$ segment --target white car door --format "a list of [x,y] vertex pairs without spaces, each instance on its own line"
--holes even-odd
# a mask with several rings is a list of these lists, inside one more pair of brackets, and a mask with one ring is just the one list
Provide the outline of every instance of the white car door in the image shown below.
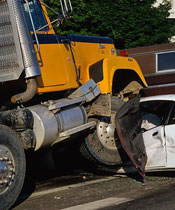
[[175,106],[174,106],[170,115],[169,121],[168,122],[166,126],[165,127],[165,134],[166,142],[167,158],[167,167],[170,168],[175,168]]
[[[172,143],[173,134],[172,130],[173,129],[168,126],[166,126],[168,121],[170,110],[171,112],[172,106],[172,102],[168,101],[158,100],[152,100],[150,101],[142,102],[141,105],[141,109],[143,114],[142,117],[142,127],[145,131],[146,130],[143,134],[143,138],[145,146],[147,157],[146,171],[147,170],[156,170],[163,169],[167,168],[170,163],[167,162],[167,159],[171,159],[172,152],[169,150],[172,150],[172,144],[175,146],[175,141]],[[171,145],[171,149],[167,147],[167,145]],[[166,137],[165,133],[167,133]]]
[[143,137],[146,151],[147,156],[147,160],[146,169],[152,169],[152,168],[156,169],[164,167],[166,167],[166,143],[164,133],[164,126],[160,126],[153,128],[143,133]]

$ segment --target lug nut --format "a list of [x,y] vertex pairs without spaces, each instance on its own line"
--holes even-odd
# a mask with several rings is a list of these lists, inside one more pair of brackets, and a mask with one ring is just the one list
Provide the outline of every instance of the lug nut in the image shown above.
[[8,182],[9,181],[5,179],[4,181],[3,179],[3,184],[7,184]]
[[14,168],[13,170],[13,167],[10,167],[9,170],[11,172],[13,172]]
[[10,179],[12,178],[12,175],[8,175],[7,178]]
[[9,160],[7,156],[5,156],[4,155],[3,160],[8,161]]
[[7,166],[5,165],[3,169],[3,171],[6,171],[7,170]]
[[8,165],[12,165],[12,161],[8,161],[7,163]]

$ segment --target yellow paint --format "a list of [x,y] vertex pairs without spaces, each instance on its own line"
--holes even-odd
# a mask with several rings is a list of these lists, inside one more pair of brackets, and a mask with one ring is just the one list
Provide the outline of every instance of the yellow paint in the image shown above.
[[[129,69],[135,71],[141,79],[145,85],[147,85],[139,66],[136,61],[132,58],[124,57],[120,57],[115,54],[117,53],[111,53],[114,49],[114,44],[103,44],[104,49],[99,49],[99,43],[92,43],[72,42],[71,44],[77,66],[80,71],[80,82],[83,84],[87,82],[90,79],[89,74],[89,66],[103,59],[103,71],[104,79],[98,83],[100,89],[102,94],[108,93],[112,93],[112,86],[113,78],[115,71],[123,69]],[[40,64],[42,76],[38,78],[38,93],[50,92],[61,91],[78,87],[78,84],[76,80],[76,71],[74,65],[72,56],[70,50],[69,45],[59,44],[41,44],[41,60]]]
[[[71,44],[75,58],[77,66],[81,71],[80,80],[81,83],[83,84],[89,80],[89,70],[88,72],[89,65],[91,65],[101,60],[102,59],[110,57],[116,57],[116,55],[115,48],[113,44],[109,44],[91,43],[73,42]],[[105,49],[100,49],[101,46],[105,47],[103,48]],[[115,53],[111,53],[111,51],[113,52]]]
[[[40,44],[40,54],[37,54],[41,72],[41,76],[37,78],[38,88],[38,93],[50,92],[61,91],[73,88],[77,88],[79,86],[76,80],[76,73],[72,57],[69,46],[65,44]],[[49,25],[49,31],[47,32],[42,30],[37,32],[39,34],[55,34],[54,30],[51,24],[46,8],[42,3],[41,5],[45,15],[46,20]]]
[[[71,44],[72,50],[78,70],[80,71],[80,78],[79,82],[82,84],[86,83],[89,79],[89,66],[103,59],[104,59],[103,66],[103,74],[104,79],[98,83],[99,88],[103,94],[108,93],[112,93],[112,87],[113,77],[115,73],[118,69],[130,69],[136,72],[146,86],[146,82],[140,69],[137,63],[133,58],[123,57],[117,57],[115,50],[115,46],[112,44],[95,43],[75,42],[72,41]],[[76,72],[69,44],[41,44],[40,56],[38,54],[38,59],[40,64],[41,76],[37,78],[38,86],[38,93],[50,92],[61,91],[69,89],[76,88],[79,86],[76,80]],[[47,21],[50,24],[50,20],[47,13],[45,6],[41,5],[43,10]],[[50,29],[49,34],[53,34],[55,33],[51,25],[49,25]],[[37,33],[43,33],[42,31]]]
[[[103,94],[107,93],[111,93],[112,95],[112,84],[114,75],[117,70],[121,70],[122,68],[125,72],[125,69],[129,69],[130,70],[135,71],[145,85],[146,87],[147,85],[147,84],[144,77],[138,64],[133,58],[125,57],[121,57],[117,56],[119,57],[113,57],[105,58],[103,64],[103,71],[104,77],[103,81],[99,82],[98,85],[101,90],[101,91]],[[127,76],[126,74],[126,78],[127,80]]]
[[112,95],[112,87],[113,77],[116,70],[121,69],[130,69],[136,72],[144,84],[147,86],[146,82],[139,66],[136,61],[132,58],[126,57],[120,57],[115,54],[117,53],[113,53],[115,48],[113,44],[101,44],[105,47],[104,49],[100,49],[99,47],[99,43],[88,43],[76,42],[72,42],[72,46],[75,57],[76,63],[79,69],[81,69],[81,75],[80,80],[83,85],[86,82],[90,79],[89,74],[89,67],[99,61],[103,59],[104,59],[103,66],[103,71],[104,77],[103,81],[99,82],[98,85],[104,95],[106,93],[111,93]]
[[40,93],[54,91],[60,91],[71,88],[75,88],[79,86],[78,85],[76,81],[76,73],[70,51],[69,46],[62,44],[42,44],[41,43],[40,48],[41,46],[40,55],[38,55],[39,65],[40,63],[41,76],[37,78],[38,86],[38,92]]
[[[41,3],[40,3],[46,19],[46,21],[49,25],[48,28],[49,26],[49,31],[48,32],[44,31],[43,32],[43,33],[50,34],[55,34],[55,32],[53,28],[49,17],[48,14],[46,7]],[[40,0],[43,1],[44,3],[44,0]]]

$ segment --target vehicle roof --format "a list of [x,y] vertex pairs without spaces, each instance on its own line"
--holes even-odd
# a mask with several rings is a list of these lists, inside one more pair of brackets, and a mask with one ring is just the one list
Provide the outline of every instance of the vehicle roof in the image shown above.
[[175,94],[169,94],[167,95],[158,95],[154,96],[144,97],[140,99],[140,102],[151,101],[161,100],[170,101],[175,101]]

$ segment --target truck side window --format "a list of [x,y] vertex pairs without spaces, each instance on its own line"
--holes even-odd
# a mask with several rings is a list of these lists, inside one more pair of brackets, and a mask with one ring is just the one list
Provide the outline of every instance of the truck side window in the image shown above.
[[[46,25],[47,25],[47,21],[46,20],[42,9],[40,4],[38,0],[30,0],[29,3],[30,10],[31,12],[35,27],[36,30]],[[25,13],[25,15],[27,20],[28,26],[30,31],[34,31],[33,30],[30,18],[28,9],[27,4],[24,0],[23,2]],[[46,27],[41,30],[43,31],[48,31],[48,27]]]

